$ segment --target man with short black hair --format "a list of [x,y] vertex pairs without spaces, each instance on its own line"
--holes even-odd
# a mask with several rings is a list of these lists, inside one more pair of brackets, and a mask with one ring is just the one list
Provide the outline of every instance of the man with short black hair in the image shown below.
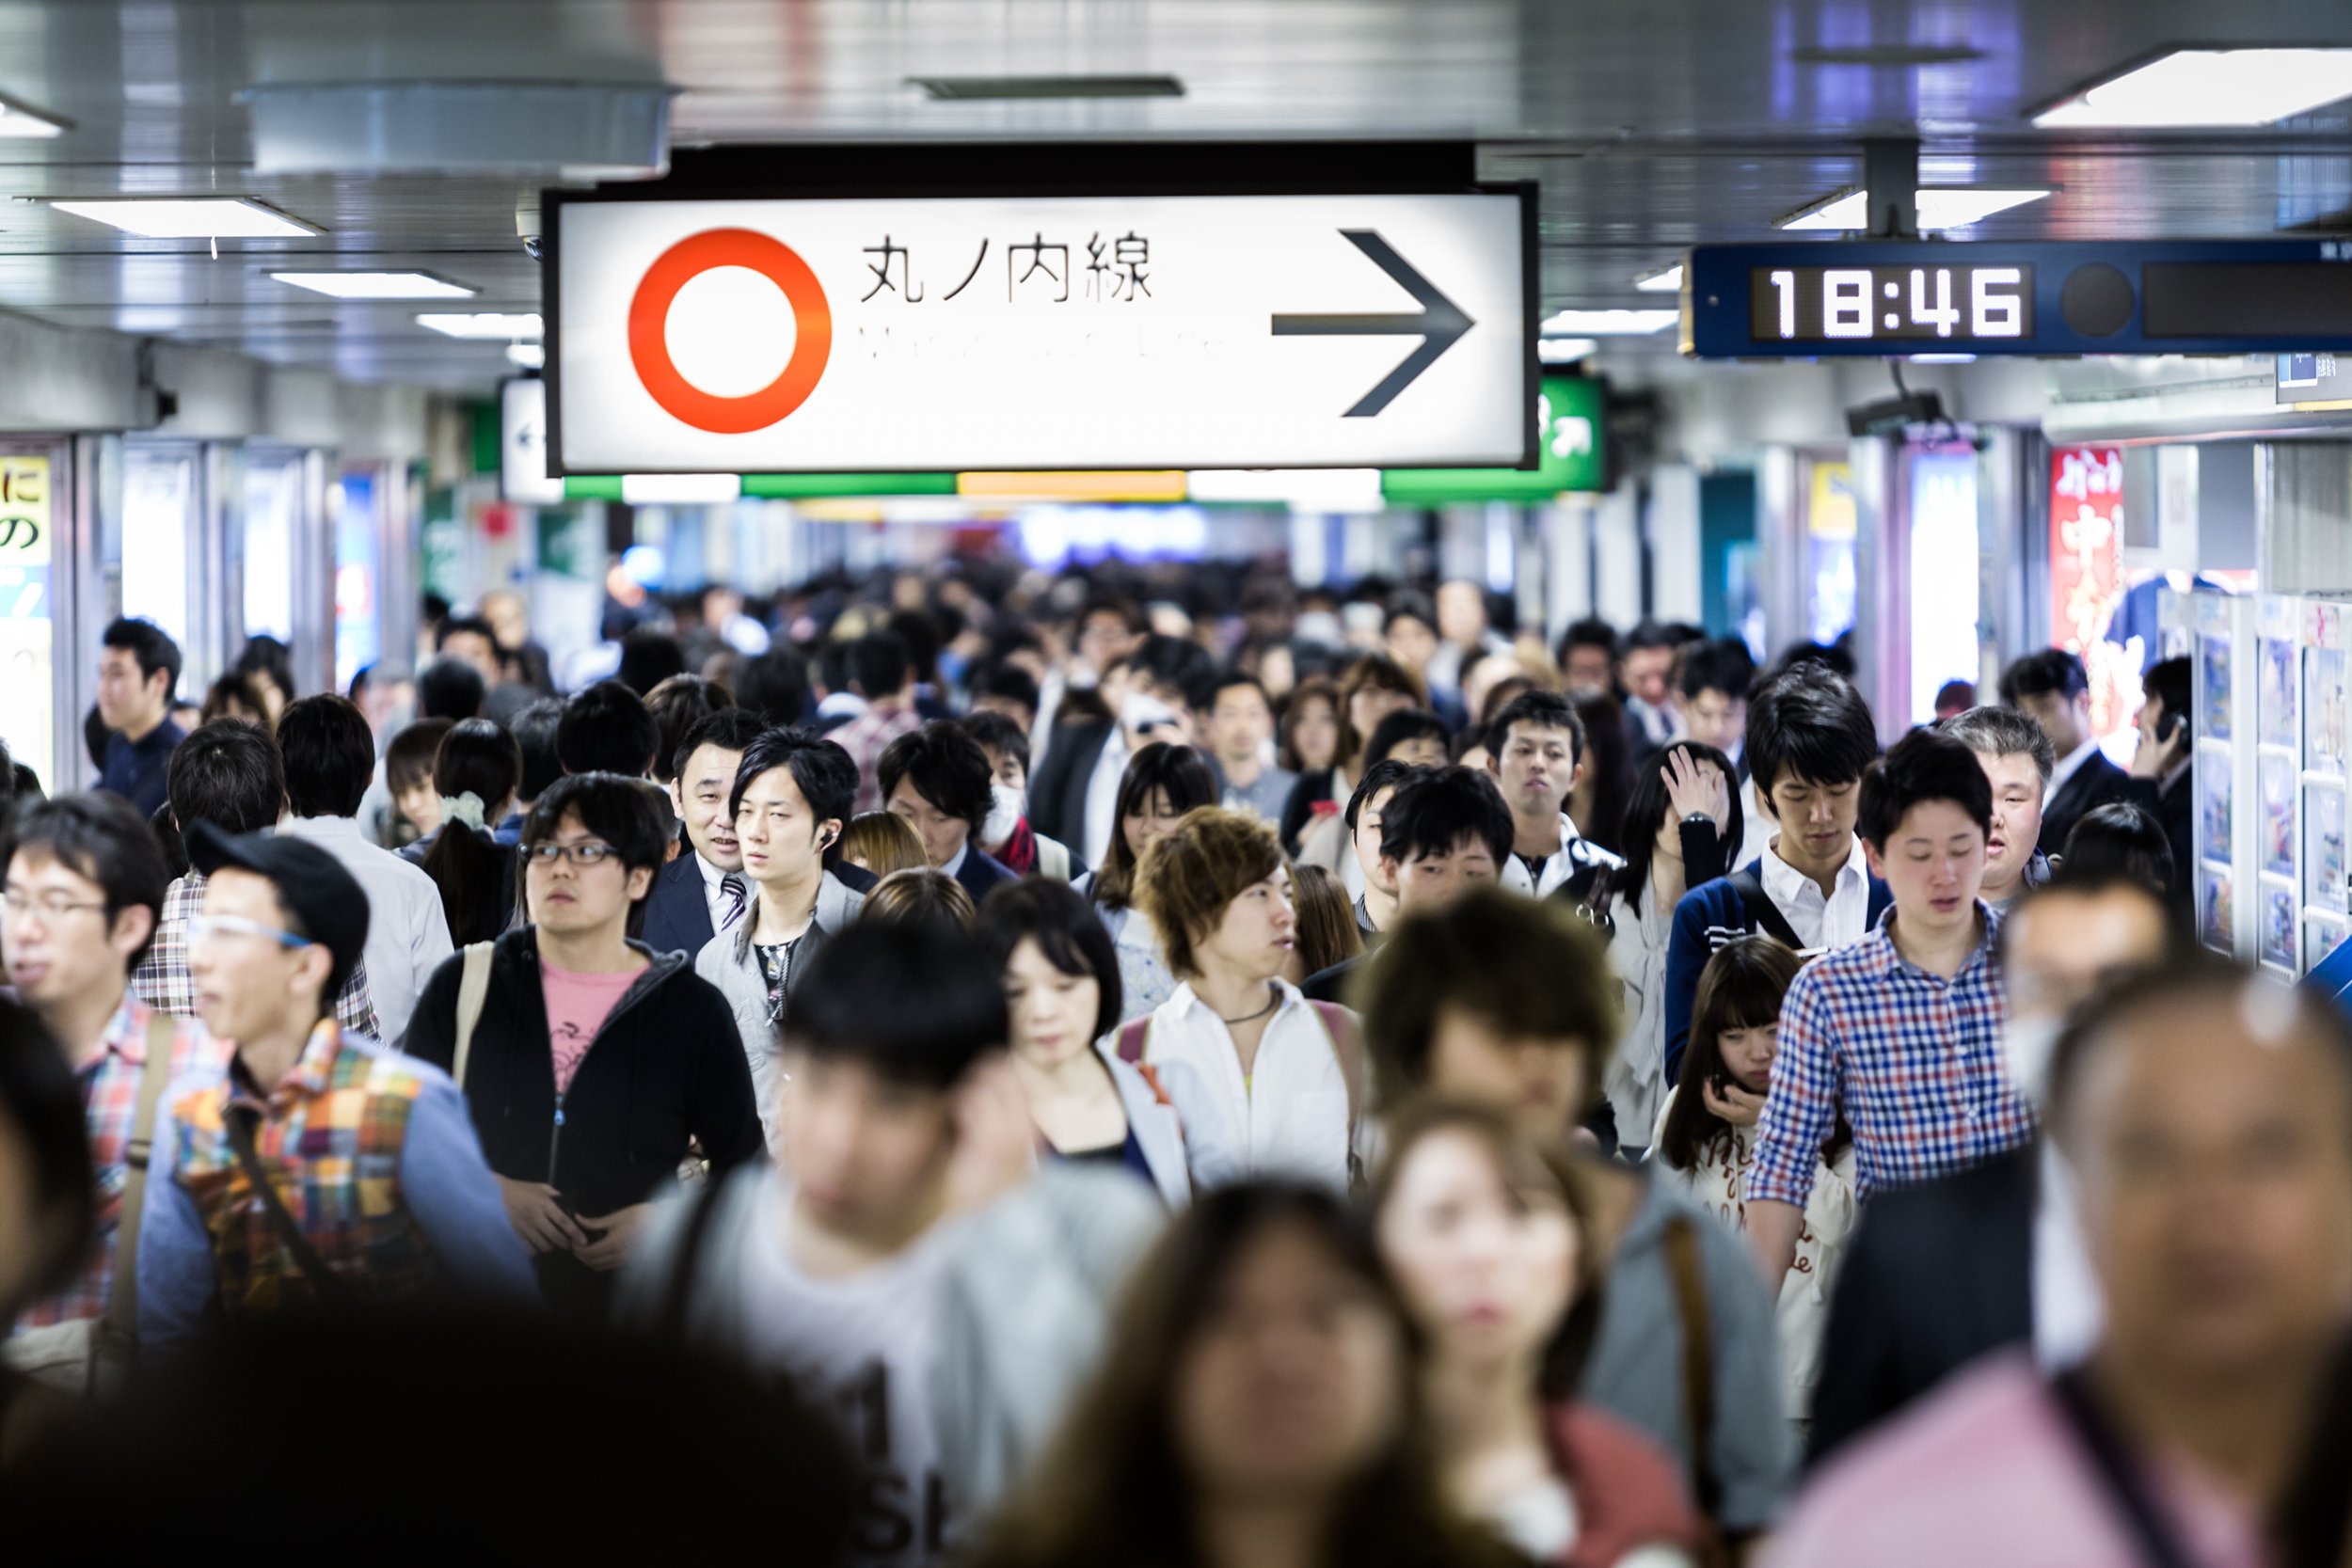
[[1628,635],[1620,666],[1630,741],[1637,757],[1657,751],[1677,736],[1677,714],[1670,700],[1671,674],[1677,652],[1683,640],[1674,627],[1645,619]]
[[[598,1321],[608,1313],[616,1272],[631,1254],[654,1199],[670,1190],[692,1145],[720,1170],[757,1157],[761,1147],[749,1073],[723,998],[693,973],[687,954],[657,954],[626,937],[632,905],[644,898],[671,842],[671,821],[653,792],[632,778],[596,772],[566,776],[536,802],[521,841],[529,923],[439,966],[418,1007],[407,1048],[415,1057],[449,1070],[463,1092],[509,1221],[532,1255],[548,1302],[558,1309]],[[470,1022],[460,1014],[469,964],[483,977],[482,1002]]]
[[155,1142],[168,1174],[145,1208],[137,1256],[140,1338],[158,1343],[190,1338],[216,1313],[234,1321],[288,1310],[401,1303],[444,1295],[521,1302],[534,1295],[526,1259],[508,1224],[457,1087],[439,1069],[339,1029],[329,1002],[361,960],[371,916],[362,889],[323,847],[283,834],[230,836],[200,822],[187,835],[192,863],[209,879],[190,953],[199,1012],[214,1037],[236,1042],[233,1058],[193,1073],[171,1090],[171,1117]]
[[[452,616],[444,618],[435,629],[434,648],[440,659],[457,662],[472,670],[479,677],[481,690],[504,683],[506,676],[497,633],[491,623],[482,615]],[[477,716],[476,712],[437,715],[459,719]],[[433,713],[421,713],[420,717],[433,717]]]
[[860,777],[851,815],[884,809],[887,792],[875,777],[880,757],[892,743],[920,728],[923,722],[914,705],[914,660],[904,640],[894,631],[880,630],[860,638],[850,645],[844,660],[850,689],[866,705],[854,717],[831,732],[832,737],[849,755]]
[[1981,895],[1995,910],[2005,910],[2026,892],[2050,880],[2052,861],[2039,848],[2045,793],[2055,763],[2049,740],[2038,723],[2015,708],[1990,705],[1972,708],[1937,725],[1938,731],[1963,742],[1978,755],[1992,786],[1994,808]]
[[388,1044],[398,1045],[423,984],[453,948],[437,884],[417,865],[367,841],[355,816],[374,768],[373,739],[357,707],[342,696],[321,694],[291,703],[279,719],[277,734],[286,776],[289,810],[278,830],[281,836],[315,843],[339,862],[362,889],[370,909],[366,958],[372,998]]
[[564,773],[556,747],[556,738],[565,706],[559,699],[542,698],[529,704],[516,713],[509,726],[522,756],[522,773],[513,813],[492,832],[496,842],[510,848],[518,844],[522,824],[532,804]]
[[1734,785],[1745,782],[1749,773],[1745,752],[1748,693],[1754,679],[1754,663],[1745,644],[1734,638],[1692,644],[1683,651],[1679,676],[1673,692],[1674,708],[1681,731],[1689,739],[1722,750],[1732,761],[1739,775]]
[[1504,705],[1490,726],[1488,768],[1514,819],[1514,850],[1500,869],[1504,886],[1540,898],[1557,893],[1572,901],[1583,901],[1599,877],[1624,863],[1618,857],[1585,839],[1565,807],[1584,765],[1585,731],[1572,701],[1557,693],[1531,689]]
[[761,1124],[772,1141],[782,1095],[777,1028],[794,984],[826,942],[854,921],[863,909],[866,895],[835,873],[840,841],[857,780],[851,763],[838,745],[804,727],[765,730],[747,744],[727,784],[726,812],[751,899],[744,914],[713,936],[692,956],[696,973],[724,997],[735,1018]]
[[[149,824],[121,798],[94,793],[67,795],[28,807],[16,827],[0,928],[18,998],[36,1013],[65,1052],[81,1087],[98,1196],[98,1243],[72,1286],[28,1307],[6,1345],[11,1365],[50,1370],[87,1386],[92,1372],[110,1379],[125,1369],[123,1353],[135,1336],[134,1280],[116,1274],[117,1244],[127,1223],[135,1227],[162,1094],[173,1080],[229,1054],[199,1024],[149,1010],[130,990],[125,980],[150,945],[164,901],[166,868]],[[89,1330],[60,1327],[105,1317],[113,1326],[93,1345]]]
[[1035,875],[1068,883],[1086,873],[1085,864],[1063,844],[1035,831],[1027,819],[1027,785],[1030,751],[1025,729],[1000,710],[977,707],[959,721],[981,746],[992,772],[993,809],[978,836],[981,848],[1018,877]]
[[1804,660],[1758,689],[1751,706],[1747,737],[1752,798],[1773,829],[1761,856],[1686,893],[1676,907],[1664,986],[1664,1082],[1677,1084],[1700,977],[1711,955],[1737,938],[1761,929],[1801,953],[1830,951],[1864,939],[1890,904],[1886,885],[1872,875],[1865,849],[1854,832],[1860,780],[1878,751],[1870,709],[1851,684],[1820,663]]
[[626,777],[650,779],[660,744],[660,730],[641,696],[627,685],[613,678],[588,686],[566,701],[555,735],[555,749],[564,773],[611,772]]
[[768,728],[758,715],[730,706],[706,716],[686,732],[672,760],[671,805],[682,825],[687,847],[660,868],[648,897],[642,940],[655,953],[682,952],[692,958],[718,933],[732,929],[749,907],[751,893],[734,827],[731,793],[742,752]]
[[876,776],[886,808],[914,828],[930,865],[955,879],[971,895],[976,908],[995,885],[1012,879],[1012,873],[973,843],[993,805],[989,761],[977,741],[951,720],[930,723],[889,743],[877,761]]
[[426,666],[416,679],[417,716],[420,720],[447,719],[456,722],[480,716],[487,689],[478,670],[471,663],[453,657],[440,657]]
[[2193,918],[2194,718],[2192,708],[2190,659],[2182,656],[2152,665],[2143,678],[2144,700],[2137,717],[2138,740],[2129,773],[2126,797],[2152,814],[2163,829],[2172,852],[2174,874],[2169,897],[2177,917],[2186,926]]
[[[1478,887],[1495,882],[1511,852],[1513,819],[1489,774],[1459,766],[1418,770],[1399,783],[1378,810],[1378,877],[1394,890],[1395,913],[1401,918],[1423,910],[1441,910]],[[1344,1002],[1346,986],[1369,956],[1368,952],[1309,976],[1300,989],[1311,1002]]]
[[173,640],[150,621],[119,617],[103,632],[96,710],[109,735],[96,788],[129,799],[144,816],[151,816],[166,800],[166,768],[170,752],[184,736],[184,731],[170,721],[174,691],[182,668],[181,651]]
[[1620,640],[1616,631],[1605,619],[1590,617],[1572,623],[1562,636],[1557,656],[1568,691],[1574,694],[1592,693],[1616,694]]
[[[251,723],[227,719],[198,728],[173,752],[167,775],[172,823],[183,838],[201,820],[233,835],[265,832],[278,822],[287,808],[286,785],[278,746],[269,733]],[[176,1017],[196,1018],[195,984],[187,961],[188,929],[199,911],[206,878],[193,868],[169,885],[152,943],[132,977],[131,989],[146,1005]],[[376,1039],[381,1032],[362,962],[337,996],[337,1019],[345,1031]]]
[[2007,997],[1992,949],[2001,918],[1979,897],[1993,809],[1991,785],[1974,752],[1951,736],[1919,729],[1904,736],[1863,779],[1858,824],[1874,873],[1888,882],[1893,908],[1869,936],[1801,969],[1783,1004],[1777,1050],[1746,1191],[1746,1226],[1775,1297],[1792,1259],[1822,1148],[1840,1122],[1852,1131],[1856,1196],[1947,1174],[2027,1141],[2035,1131],[2035,1112],[2020,1096],[2002,1062]]
[[2018,657],[2002,672],[1999,683],[2000,701],[2029,715],[2046,735],[2055,758],[2045,796],[2039,847],[2044,855],[2061,856],[2066,840],[2081,817],[2099,805],[2130,797],[2126,773],[2104,755],[2091,726],[2089,678],[2081,657],[2063,649],[2048,648]]
[[1209,758],[1223,807],[1249,811],[1270,823],[1277,823],[1298,776],[1269,760],[1275,727],[1273,710],[1263,685],[1254,677],[1238,671],[1229,671],[1216,677],[1209,713]]
[[970,687],[973,712],[998,712],[1019,725],[1025,736],[1036,729],[1041,699],[1040,682],[1025,670],[1009,662],[998,662],[975,673]]
[[976,936],[929,926],[860,922],[829,942],[790,993],[783,1030],[792,1091],[782,1103],[789,1166],[740,1173],[661,1212],[624,1284],[623,1316],[643,1324],[660,1322],[681,1286],[688,1336],[793,1377],[817,1401],[839,1412],[866,1467],[853,1547],[860,1562],[915,1566],[947,1556],[1060,1418],[1078,1380],[1103,1345],[1110,1291],[1160,1223],[1151,1191],[1121,1172],[1035,1158],[1035,1135],[1004,1050],[1008,1030],[1001,972]]
[[1380,855],[1385,805],[1397,789],[1422,770],[1397,758],[1385,758],[1365,770],[1343,810],[1343,819],[1365,888],[1354,902],[1358,927],[1367,951],[1376,949],[1399,917],[1397,884]]

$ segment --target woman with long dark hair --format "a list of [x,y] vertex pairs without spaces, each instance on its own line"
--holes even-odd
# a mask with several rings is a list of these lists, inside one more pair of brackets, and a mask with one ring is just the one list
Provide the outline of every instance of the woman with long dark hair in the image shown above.
[[[1745,1230],[1745,1186],[1771,1084],[1782,1004],[1802,961],[1794,952],[1766,934],[1740,936],[1714,954],[1702,973],[1693,1007],[1690,1042],[1677,1087],[1660,1118],[1651,1156],[1682,1180],[1697,1199],[1733,1227]],[[1807,1426],[1820,1364],[1820,1340],[1838,1265],[1856,1221],[1855,1156],[1851,1133],[1841,1120],[1821,1150],[1795,1257],[1778,1295],[1777,1317],[1786,1373],[1786,1407],[1802,1433]]]
[[1391,712],[1428,706],[1427,688],[1418,673],[1384,653],[1364,654],[1348,667],[1337,689],[1337,710],[1340,721],[1339,747],[1330,768],[1302,773],[1283,809],[1279,830],[1286,853],[1298,854],[1305,830],[1317,819],[1333,816],[1353,793],[1368,763],[1367,751],[1373,734]]
[[1624,864],[1602,880],[1596,891],[1594,915],[1611,934],[1610,963],[1622,986],[1626,1029],[1602,1085],[1614,1115],[1620,1146],[1635,1158],[1646,1147],[1664,1098],[1665,975],[1676,906],[1689,889],[1726,873],[1728,853],[1740,843],[1744,821],[1733,765],[1721,750],[1686,740],[1672,741],[1635,783],[1624,818]]
[[1335,1195],[1291,1184],[1248,1184],[1207,1194],[1173,1224],[1133,1281],[1106,1340],[1110,1354],[1053,1446],[1000,1513],[973,1560],[977,1568],[1500,1568],[1518,1560],[1449,1506],[1429,1450],[1412,1354],[1414,1332],[1360,1223]]
[[1178,982],[1163,958],[1157,934],[1134,905],[1135,874],[1145,850],[1193,809],[1216,803],[1218,793],[1214,774],[1200,752],[1191,747],[1157,741],[1141,749],[1130,759],[1117,796],[1111,842],[1103,867],[1073,884],[1093,902],[1118,950],[1123,997],[1121,1022],[1149,1014],[1173,992]]
[[1499,1109],[1432,1103],[1408,1111],[1393,1125],[1394,1143],[1373,1196],[1378,1250],[1423,1340],[1420,1381],[1441,1476],[1453,1503],[1536,1561],[1585,1568],[1684,1563],[1699,1534],[1674,1462],[1653,1440],[1573,1397],[1600,1317],[1602,1266],[1583,1179],[1561,1153],[1539,1147]]
[[420,863],[439,888],[453,942],[457,946],[495,940],[512,923],[515,912],[516,851],[496,842],[490,830],[511,811],[523,770],[519,744],[506,729],[485,719],[458,721],[443,738],[435,755],[431,779],[439,800],[441,822],[423,852]]

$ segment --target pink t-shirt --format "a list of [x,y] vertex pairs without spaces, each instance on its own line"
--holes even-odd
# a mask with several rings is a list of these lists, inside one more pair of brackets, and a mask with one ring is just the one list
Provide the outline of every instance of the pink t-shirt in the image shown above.
[[[2142,1554],[2073,1429],[2027,1356],[2020,1352],[1994,1358],[1959,1376],[1925,1402],[1831,1465],[1804,1494],[1774,1538],[1760,1568],[2140,1568]],[[2190,1558],[2208,1568],[2258,1568],[2264,1560],[2258,1524],[2249,1509],[2211,1478],[2176,1456],[2154,1464],[2147,1484]]]
[[566,1092],[594,1038],[616,1004],[642,974],[642,969],[612,973],[577,973],[560,968],[542,959],[540,964],[546,1009],[549,1025],[549,1040],[558,1094]]

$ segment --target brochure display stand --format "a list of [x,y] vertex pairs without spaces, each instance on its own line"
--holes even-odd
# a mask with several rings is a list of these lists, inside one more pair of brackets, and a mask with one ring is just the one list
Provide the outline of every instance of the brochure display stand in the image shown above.
[[2257,955],[2261,963],[2290,977],[2300,973],[2300,819],[2303,729],[2302,600],[2265,594],[2256,601],[2255,795],[2252,799],[2256,877],[2251,909]]
[[[2257,752],[2263,729],[2256,698],[2257,668],[2265,657],[2255,636],[2255,602],[2249,598],[2200,593],[2189,597],[2189,620],[2194,636],[2193,704],[2196,716],[2193,887],[2199,940],[2216,951],[2254,960],[2262,895],[2256,888],[2255,851],[2259,808]],[[2294,622],[2283,622],[2292,647]],[[2290,929],[2293,925],[2293,884],[2290,879]]]
[[2352,926],[2347,920],[2346,806],[2347,777],[2352,774],[2352,747],[2347,747],[2347,606],[2332,601],[2308,600],[2303,602],[2301,970],[2307,973],[2343,943]]

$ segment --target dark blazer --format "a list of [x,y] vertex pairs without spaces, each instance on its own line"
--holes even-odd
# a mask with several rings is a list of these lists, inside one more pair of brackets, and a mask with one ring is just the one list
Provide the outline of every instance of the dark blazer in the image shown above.
[[691,847],[682,847],[678,855],[659,869],[647,897],[642,940],[656,953],[678,951],[691,958],[715,935],[696,855]]
[[999,884],[1018,879],[1014,873],[979,848],[977,843],[969,843],[961,863],[955,874],[956,879],[970,895],[976,908],[983,902],[988,893]]
[[2128,777],[2125,797],[2153,816],[2163,828],[2173,857],[2173,875],[2169,900],[2177,919],[2193,922],[2195,854],[2193,837],[2193,802],[2195,771],[2193,764],[2169,789],[2162,789],[2156,781]]
[[2031,1260],[2038,1144],[2028,1144],[1955,1174],[1871,1197],[1844,1260],[1821,1341],[1822,1364],[1816,1392],[1808,1465],[1816,1465],[1840,1445],[1926,1394],[1954,1371],[1990,1352],[2032,1339]]
[[2057,793],[2045,803],[2039,847],[2046,856],[2062,856],[2067,838],[2083,816],[2103,804],[2131,798],[2129,775],[2100,752],[2095,751]]
[[1042,767],[1030,784],[1028,819],[1034,832],[1071,847],[1074,853],[1084,855],[1087,794],[1091,776],[1116,726],[1109,721],[1085,721],[1057,727]]

